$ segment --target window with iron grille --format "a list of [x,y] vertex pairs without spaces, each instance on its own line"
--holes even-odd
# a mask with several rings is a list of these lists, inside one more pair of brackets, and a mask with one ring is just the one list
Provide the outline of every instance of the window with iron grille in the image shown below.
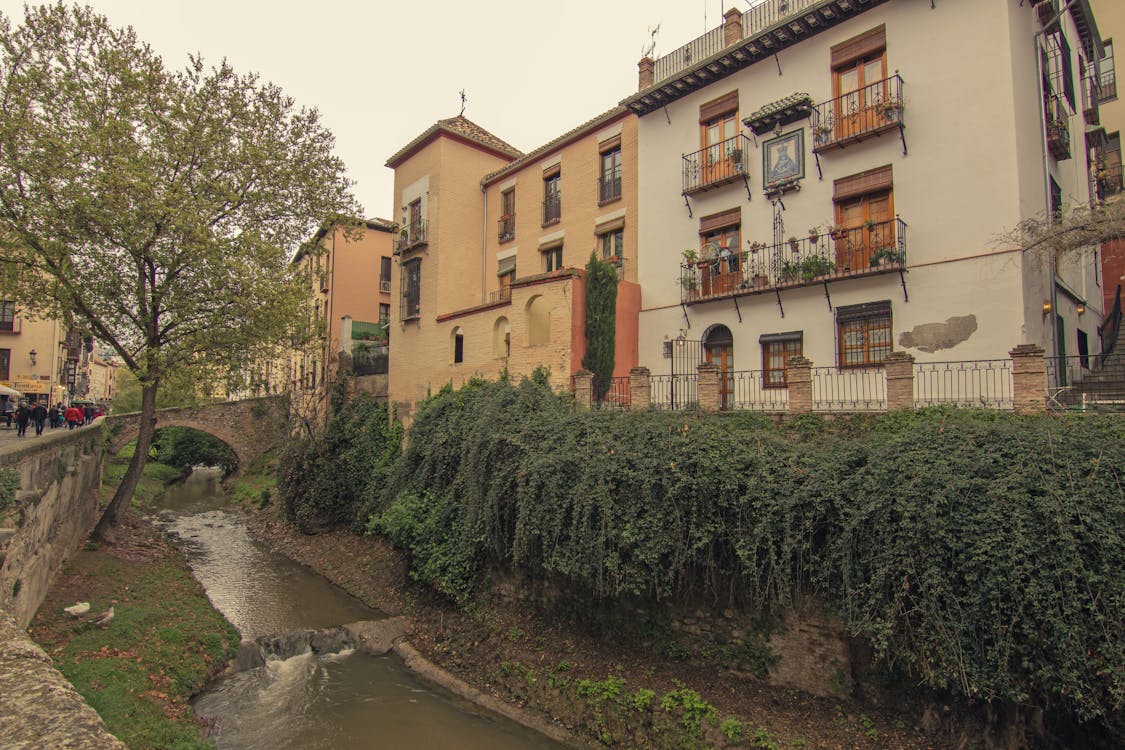
[[556,223],[561,220],[561,171],[557,171],[544,177],[543,225],[548,225]]
[[1099,103],[1117,99],[1115,67],[1113,53],[1113,40],[1105,40],[1103,44],[1105,52],[1105,56],[1097,62]]
[[401,320],[407,320],[417,318],[420,314],[420,276],[421,258],[402,263],[402,283]]
[[836,308],[838,367],[854,367],[878,365],[892,352],[892,323],[891,306],[889,301],[885,301]]
[[787,375],[789,358],[803,355],[803,333],[799,331],[777,334],[769,334],[759,337],[762,348],[763,368],[763,385],[768,388],[784,388],[788,386]]
[[14,331],[15,309],[15,305],[14,301],[8,300],[0,300],[0,331]]
[[621,146],[617,146],[600,153],[599,205],[619,199],[621,195]]
[[515,189],[512,188],[501,193],[501,214],[498,229],[498,238],[500,242],[510,241],[514,238],[515,218]]
[[380,272],[379,279],[381,292],[389,292],[391,285],[392,262],[390,257],[380,257]]
[[10,380],[10,371],[11,349],[0,349],[0,380]]

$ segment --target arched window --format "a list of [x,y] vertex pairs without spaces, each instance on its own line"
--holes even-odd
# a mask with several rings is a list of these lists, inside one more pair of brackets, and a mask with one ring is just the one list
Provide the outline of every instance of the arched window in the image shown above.
[[549,303],[542,296],[536,295],[528,303],[526,310],[528,329],[528,338],[527,345],[532,346],[550,343],[550,310]]
[[462,328],[458,326],[454,328],[451,334],[452,352],[452,363],[457,364],[463,363],[464,358],[464,337]]
[[495,321],[493,329],[493,357],[506,358],[510,355],[510,324],[506,317],[501,316]]

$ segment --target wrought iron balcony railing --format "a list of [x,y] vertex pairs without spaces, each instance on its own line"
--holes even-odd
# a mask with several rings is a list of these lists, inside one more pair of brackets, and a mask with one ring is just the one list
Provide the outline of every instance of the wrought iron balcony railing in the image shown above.
[[379,283],[381,292],[389,293],[391,290],[391,279],[380,279]]
[[841,147],[903,126],[904,95],[902,78],[896,74],[882,80],[816,105],[810,116],[814,150],[818,152]]
[[498,221],[498,242],[506,242],[515,238],[515,213],[502,215]]
[[491,292],[490,291],[489,300],[490,304],[493,303],[508,302],[511,298],[511,287],[505,287]]
[[1094,175],[1096,197],[1099,202],[1105,201],[1123,192],[1123,164],[1117,163],[1097,167]]
[[542,225],[546,226],[558,223],[561,219],[561,193],[555,192],[547,196],[543,202],[543,218]]
[[621,198],[621,168],[619,164],[609,172],[600,176],[598,182],[599,206]]
[[748,251],[720,253],[717,257],[685,262],[680,265],[681,299],[683,303],[694,303],[716,298],[821,282],[826,280],[878,273],[903,269],[906,264],[906,225],[900,218],[887,221],[869,223],[854,228],[834,228],[827,232],[789,238],[786,242],[768,246],[762,243],[751,243]]
[[1045,113],[1048,150],[1059,161],[1071,158],[1071,149],[1069,123],[1069,114],[1061,99],[1058,95],[1052,94],[1045,97]]
[[394,250],[396,254],[400,254],[404,252],[426,244],[427,242],[427,226],[425,220],[420,219],[406,225],[400,230],[399,235],[396,239]]
[[709,146],[696,152],[683,156],[683,194],[689,194],[706,191],[748,177],[750,165],[750,139],[742,134]]

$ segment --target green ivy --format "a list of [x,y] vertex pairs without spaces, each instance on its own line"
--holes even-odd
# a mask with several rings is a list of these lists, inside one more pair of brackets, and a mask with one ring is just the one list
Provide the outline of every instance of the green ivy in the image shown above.
[[17,470],[10,468],[0,468],[0,512],[6,510],[14,501],[16,492],[20,486],[20,476]]

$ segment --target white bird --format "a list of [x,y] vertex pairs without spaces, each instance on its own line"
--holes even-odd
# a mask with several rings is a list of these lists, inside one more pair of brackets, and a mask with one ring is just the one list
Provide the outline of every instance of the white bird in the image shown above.
[[73,617],[79,617],[85,614],[89,611],[91,606],[89,602],[81,602],[63,609],[64,612]]
[[96,616],[89,621],[93,624],[104,628],[114,619],[114,608],[112,605],[108,610]]

